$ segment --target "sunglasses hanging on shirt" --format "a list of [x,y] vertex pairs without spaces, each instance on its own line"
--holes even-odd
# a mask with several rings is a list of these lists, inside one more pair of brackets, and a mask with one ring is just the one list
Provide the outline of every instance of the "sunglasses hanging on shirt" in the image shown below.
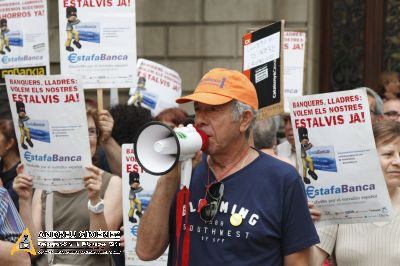
[[216,215],[218,211],[223,194],[224,190],[224,184],[220,182],[216,182],[207,186],[206,191],[206,195],[204,199],[199,200],[198,211],[200,215],[200,218],[205,222],[209,222],[213,220]]

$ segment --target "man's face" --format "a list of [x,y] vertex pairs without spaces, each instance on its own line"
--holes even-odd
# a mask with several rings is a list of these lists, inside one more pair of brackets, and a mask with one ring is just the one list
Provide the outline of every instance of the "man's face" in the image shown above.
[[376,102],[374,97],[369,95],[368,96],[368,102],[370,111],[371,121],[372,122],[376,122],[377,118],[376,111]]
[[389,100],[384,103],[384,119],[387,120],[391,120],[400,122],[400,100]]
[[197,102],[194,103],[195,115],[195,126],[205,132],[208,137],[208,147],[206,153],[212,155],[219,154],[223,154],[230,151],[234,145],[236,140],[238,140],[240,136],[240,121],[232,121],[232,102],[220,105],[209,105]]
[[288,141],[291,145],[295,145],[294,135],[293,134],[293,130],[291,122],[290,116],[286,116],[283,118],[284,122],[284,129],[285,135]]

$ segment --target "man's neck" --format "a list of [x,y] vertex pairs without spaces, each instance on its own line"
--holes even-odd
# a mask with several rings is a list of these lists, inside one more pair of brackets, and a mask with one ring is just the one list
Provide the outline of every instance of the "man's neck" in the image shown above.
[[243,163],[240,168],[240,162],[247,161],[247,157],[251,150],[249,144],[245,141],[239,144],[235,144],[230,150],[223,153],[219,154],[210,155],[209,160],[209,166],[215,175],[218,180],[222,180],[226,176],[238,170],[244,166]]
[[214,165],[222,167],[225,167],[236,160],[237,160],[240,155],[243,151],[249,147],[248,143],[244,141],[241,141],[243,142],[233,144],[230,148],[225,151],[211,155],[210,156],[210,160],[212,163]]

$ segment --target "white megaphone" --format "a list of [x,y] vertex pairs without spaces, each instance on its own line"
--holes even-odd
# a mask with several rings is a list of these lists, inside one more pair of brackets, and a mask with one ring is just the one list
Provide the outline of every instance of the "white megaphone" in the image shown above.
[[192,167],[192,159],[198,151],[203,150],[207,147],[208,141],[207,135],[202,131],[195,128],[190,124],[184,127],[172,129],[168,126],[159,122],[150,122],[143,126],[140,130],[134,142],[134,151],[136,159],[140,166],[147,172],[154,175],[162,175],[168,173],[179,161],[183,161],[181,164],[181,189],[184,185],[189,189]]

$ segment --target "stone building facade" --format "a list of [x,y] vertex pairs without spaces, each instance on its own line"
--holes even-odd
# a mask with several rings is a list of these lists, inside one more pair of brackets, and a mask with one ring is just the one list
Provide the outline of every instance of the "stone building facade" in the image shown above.
[[[267,25],[274,21],[284,19],[286,23],[286,28],[304,30],[307,34],[307,39],[305,89],[306,94],[318,91],[319,31],[318,0],[136,0],[137,31],[137,58],[145,58],[167,66],[175,70],[181,75],[183,82],[183,93],[186,94],[192,91],[203,74],[213,67],[225,67],[241,71],[242,63],[242,49],[241,38],[248,30]],[[48,0],[51,74],[60,74],[59,58],[58,1]],[[120,101],[125,102],[128,96],[128,89],[122,87],[119,91]],[[87,97],[95,97],[95,91],[86,92]],[[105,89],[105,101],[107,107],[108,93]],[[190,113],[192,107],[183,105]]]

